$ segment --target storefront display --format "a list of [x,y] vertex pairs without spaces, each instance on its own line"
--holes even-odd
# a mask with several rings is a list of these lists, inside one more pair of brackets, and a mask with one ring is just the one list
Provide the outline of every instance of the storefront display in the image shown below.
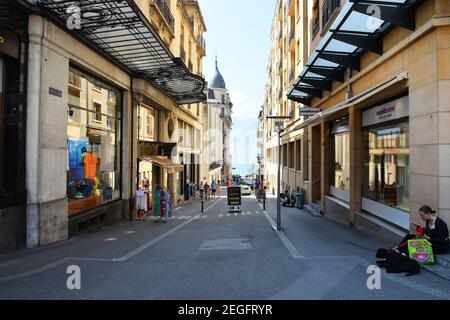
[[25,104],[26,100],[25,91],[26,91],[24,79],[26,77],[25,62],[25,54],[26,46],[19,35],[0,26],[0,36],[3,40],[0,47],[0,209],[23,205],[26,203],[25,178],[25,143],[26,129],[25,131],[26,109]]
[[408,116],[409,112],[408,103],[408,97],[404,97],[371,109],[363,113],[364,136],[363,199],[369,200],[389,207],[408,212],[409,210],[409,192],[410,188],[409,175],[409,127]]
[[350,180],[350,136],[348,123],[348,119],[344,119],[333,122],[331,128],[331,145],[332,149],[331,156],[332,161],[331,166],[330,189],[330,193],[337,198],[349,202]]
[[68,152],[68,168],[67,181],[69,205],[69,216],[89,210],[108,202],[120,199],[120,130],[121,122],[120,115],[121,108],[120,104],[121,98],[120,91],[93,78],[72,67],[70,71],[69,83],[68,130],[67,146]]

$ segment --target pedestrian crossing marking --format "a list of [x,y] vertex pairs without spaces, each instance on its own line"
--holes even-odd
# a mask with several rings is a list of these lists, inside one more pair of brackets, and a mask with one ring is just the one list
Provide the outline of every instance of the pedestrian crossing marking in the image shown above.
[[223,214],[219,214],[218,217],[221,218],[225,215]]

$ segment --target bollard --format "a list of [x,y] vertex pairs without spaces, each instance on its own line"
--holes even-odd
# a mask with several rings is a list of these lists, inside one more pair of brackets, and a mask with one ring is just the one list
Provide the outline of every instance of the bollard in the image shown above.
[[266,211],[266,199],[267,198],[263,197],[263,210]]
[[205,212],[204,211],[204,202],[202,198],[201,203],[201,213]]

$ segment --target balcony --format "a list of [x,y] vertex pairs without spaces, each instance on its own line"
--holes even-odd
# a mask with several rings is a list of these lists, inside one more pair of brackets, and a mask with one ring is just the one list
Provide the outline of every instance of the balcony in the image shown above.
[[153,0],[153,4],[157,7],[161,14],[164,19],[172,32],[173,34],[174,32],[174,18],[166,1],[167,0]]
[[325,0],[322,9],[322,25],[324,29],[326,25],[333,15],[333,14],[338,7],[340,7],[340,0]]

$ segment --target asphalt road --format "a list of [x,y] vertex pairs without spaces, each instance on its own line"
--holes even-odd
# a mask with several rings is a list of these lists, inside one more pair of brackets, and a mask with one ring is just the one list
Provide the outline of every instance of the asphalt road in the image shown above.
[[[205,205],[206,212],[201,215],[199,202],[175,211],[175,218],[166,224],[156,223],[132,222],[99,232],[81,236],[51,247],[23,251],[0,256],[0,299],[93,299],[220,300],[361,299],[450,299],[450,282],[426,272],[410,278],[401,275],[389,275],[382,272],[380,290],[368,290],[367,285],[367,268],[375,262],[374,254],[377,248],[388,244],[324,218],[317,218],[297,209],[283,209],[283,232],[277,233],[271,228],[275,217],[275,199],[268,199],[267,212],[264,212],[253,196],[244,198],[241,214],[231,214],[227,213],[226,198],[208,201]],[[69,290],[67,286],[67,268],[73,265],[81,268],[80,290]]]

